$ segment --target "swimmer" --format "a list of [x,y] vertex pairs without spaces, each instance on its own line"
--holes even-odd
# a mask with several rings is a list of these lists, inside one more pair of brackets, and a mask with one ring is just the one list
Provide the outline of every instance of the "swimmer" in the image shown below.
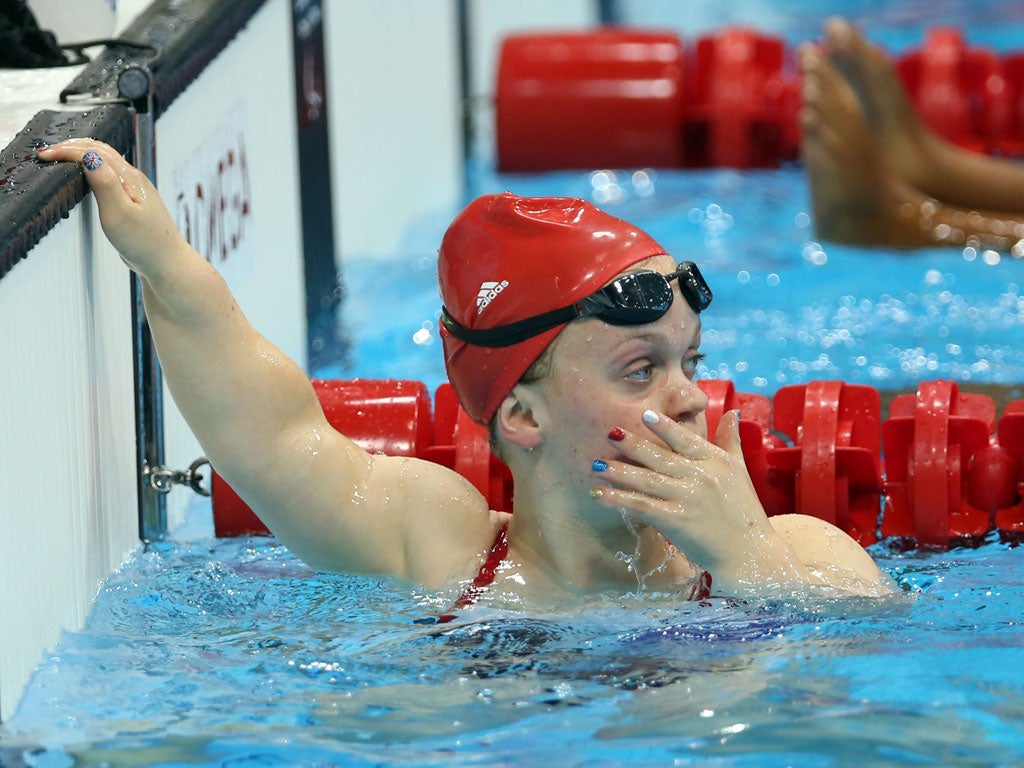
[[476,199],[454,219],[438,251],[445,363],[452,385],[468,415],[491,430],[494,449],[512,470],[515,486],[514,514],[489,509],[486,500],[467,480],[445,467],[416,459],[372,455],[329,426],[306,374],[247,322],[222,278],[182,237],[149,181],[106,144],[76,138],[39,151],[40,160],[80,162],[96,199],[104,232],[142,282],[146,311],[169,389],[211,462],[283,543],[314,569],[395,576],[431,590],[456,590],[496,564],[494,583],[466,594],[502,605],[578,605],[599,595],[636,593],[640,576],[645,589],[693,598],[710,595],[744,597],[791,597],[811,594],[889,596],[896,588],[858,543],[825,521],[798,515],[766,517],[745,468],[735,411],[725,416],[710,440],[704,418],[708,400],[695,381],[701,351],[701,316],[711,297],[695,264],[678,262],[645,233],[579,199],[489,195]]
[[826,23],[824,43],[802,45],[798,55],[803,76],[801,123],[803,131],[802,156],[809,180],[816,227],[821,237],[838,242],[908,248],[941,245],[980,245],[1010,252],[1024,234],[1024,165],[959,148],[930,129],[917,114],[887,54],[867,41],[847,20],[835,18]]

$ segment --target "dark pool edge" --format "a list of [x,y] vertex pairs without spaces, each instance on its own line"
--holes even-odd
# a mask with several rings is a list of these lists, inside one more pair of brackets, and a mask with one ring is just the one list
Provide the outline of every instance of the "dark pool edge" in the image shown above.
[[51,143],[75,136],[89,136],[106,142],[122,153],[129,153],[133,145],[131,112],[121,104],[92,105],[81,103],[81,99],[111,100],[117,97],[117,77],[130,65],[143,65],[153,73],[154,109],[158,117],[186,89],[248,23],[267,0],[233,0],[229,4],[218,0],[156,0],[61,91],[61,100],[83,108],[66,111],[43,110],[33,117],[0,153],[0,280],[86,196],[87,189],[81,168],[66,164],[41,164],[35,160],[35,148],[40,142]]
[[264,4],[267,0],[185,0],[155,0],[134,22],[62,91],[61,100],[70,102],[77,96],[88,94],[102,98],[114,98],[118,96],[117,79],[128,66],[141,64],[148,66],[153,76],[157,117],[172,103],[227,46]]
[[81,167],[66,163],[41,163],[35,159],[35,148],[41,143],[52,143],[76,135],[88,135],[106,142],[122,153],[129,152],[132,146],[131,125],[126,107],[119,105],[106,105],[85,111],[61,112],[45,110],[37,114],[0,153],[0,196],[0,280],[4,277],[42,238],[84,198],[88,190]]

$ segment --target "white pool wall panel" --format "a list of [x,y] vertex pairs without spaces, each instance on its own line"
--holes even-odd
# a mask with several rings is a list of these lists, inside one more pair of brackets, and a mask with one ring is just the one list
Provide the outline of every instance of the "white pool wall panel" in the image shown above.
[[111,247],[102,239],[92,203],[79,206],[0,282],[0,358],[5,364],[0,386],[0,464],[5,478],[0,491],[0,717],[10,714],[43,649],[53,648],[61,629],[81,627],[101,582],[139,544],[135,482],[135,434],[131,364],[130,304],[124,300],[130,278]]
[[[139,547],[129,272],[102,234],[92,198],[87,196],[0,281],[0,359],[4,366],[0,381],[0,585],[0,721],[11,715],[33,670],[55,646],[61,631],[81,628],[102,581]],[[207,69],[175,100],[157,122],[157,179],[161,194],[176,217],[198,185],[205,185],[207,199],[225,198],[225,211],[214,211],[214,230],[225,235],[230,247],[219,253],[220,266],[242,309],[270,340],[301,364],[306,365],[306,336],[291,46],[291,9],[288,0],[270,0]],[[182,470],[202,453],[171,398],[165,395],[166,464]],[[168,518],[173,530],[193,497],[191,490],[177,489],[168,496]],[[241,195],[249,205],[246,217],[230,209]],[[230,152],[235,171],[221,167]]]
[[[401,251],[409,231],[452,218],[463,202],[462,95],[460,89],[458,10],[455,0],[364,0],[360,2],[326,2],[324,12],[335,231],[343,258],[385,258]],[[501,38],[509,32],[544,29],[571,29],[591,26],[599,20],[595,0],[500,2],[493,0],[471,0],[467,4],[467,33],[470,45],[469,101],[479,137],[474,152],[486,156],[494,133],[490,106]]]

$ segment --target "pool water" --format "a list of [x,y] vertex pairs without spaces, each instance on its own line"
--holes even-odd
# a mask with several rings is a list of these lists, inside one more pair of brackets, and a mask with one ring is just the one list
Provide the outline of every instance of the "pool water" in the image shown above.
[[926,555],[874,552],[908,595],[883,607],[870,601],[809,604],[745,604],[721,599],[681,604],[654,595],[606,598],[573,615],[538,615],[482,610],[455,626],[424,623],[437,605],[388,580],[312,573],[273,539],[234,539],[161,545],[139,554],[104,585],[85,631],[67,636],[43,663],[25,700],[3,734],[0,764],[137,766],[414,765],[669,765],[775,766],[1014,765],[1024,762],[1024,684],[1018,671],[1024,663],[1024,632],[1020,624],[1021,552],[993,542],[975,550]]
[[[801,168],[793,166],[777,170],[746,172],[724,169],[693,173],[668,171],[571,173],[496,176],[477,170],[472,194],[506,190],[525,195],[573,195],[600,203],[606,210],[645,229],[677,259],[696,260],[716,295],[704,318],[702,376],[731,379],[740,391],[772,395],[780,386],[818,379],[834,379],[896,391],[914,391],[921,380],[951,379],[964,389],[993,386],[1012,399],[1024,397],[1024,350],[1016,331],[1024,324],[1023,274],[1018,259],[981,248],[943,248],[900,251],[851,248],[816,241],[810,219],[809,192]],[[456,211],[440,211],[436,219],[408,236],[407,251],[399,261],[348,260],[344,267],[348,287],[342,318],[353,342],[348,367],[324,370],[324,375],[419,379],[434,387],[445,379],[437,327],[436,252],[444,227]],[[404,298],[382,313],[378,297],[401,291]]]

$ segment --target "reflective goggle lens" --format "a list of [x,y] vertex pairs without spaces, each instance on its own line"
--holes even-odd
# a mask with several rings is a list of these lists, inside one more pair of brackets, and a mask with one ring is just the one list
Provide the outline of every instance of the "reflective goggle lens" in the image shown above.
[[644,324],[655,321],[667,312],[673,302],[673,293],[669,278],[658,273],[649,271],[644,271],[622,276],[582,301],[580,316],[597,316],[611,324],[626,325]]

